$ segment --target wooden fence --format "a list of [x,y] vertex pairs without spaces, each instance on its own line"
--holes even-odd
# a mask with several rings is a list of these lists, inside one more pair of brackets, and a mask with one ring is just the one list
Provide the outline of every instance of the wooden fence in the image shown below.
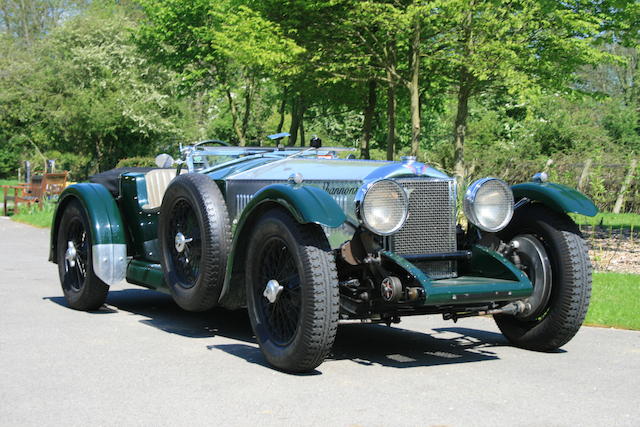
[[598,157],[588,157],[580,158],[577,154],[571,155],[559,155],[555,157],[533,160],[512,160],[503,168],[501,173],[496,173],[494,165],[487,164],[484,168],[482,164],[476,167],[473,174],[475,178],[489,175],[498,176],[511,183],[518,183],[530,180],[536,172],[544,171],[548,173],[550,181],[560,183],[580,190],[593,200],[601,211],[620,213],[635,213],[640,214],[640,174],[638,158],[632,154],[622,158],[614,155],[605,154]]

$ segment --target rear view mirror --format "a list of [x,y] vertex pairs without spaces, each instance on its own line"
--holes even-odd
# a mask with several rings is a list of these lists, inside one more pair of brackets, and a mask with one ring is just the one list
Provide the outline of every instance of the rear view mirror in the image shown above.
[[156,155],[155,161],[156,165],[160,168],[168,168],[172,167],[174,163],[174,159],[168,154],[164,153],[157,156]]

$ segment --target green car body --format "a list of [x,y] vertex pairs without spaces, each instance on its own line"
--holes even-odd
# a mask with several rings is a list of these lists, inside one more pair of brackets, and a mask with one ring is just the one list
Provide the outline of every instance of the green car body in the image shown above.
[[[520,265],[513,249],[507,249],[500,230],[487,230],[472,223],[464,230],[455,221],[455,184],[447,175],[412,159],[401,162],[381,162],[339,159],[330,151],[309,150],[290,153],[258,149],[254,151],[226,147],[209,152],[195,149],[186,153],[189,174],[204,174],[214,183],[224,199],[230,226],[229,250],[225,255],[220,289],[213,304],[235,309],[247,305],[244,270],[247,263],[246,255],[257,223],[266,212],[281,209],[303,226],[310,225],[322,229],[336,263],[338,282],[331,285],[340,289],[340,319],[394,322],[404,315],[440,313],[449,319],[481,314],[514,314],[534,293],[533,275]],[[158,227],[166,200],[150,207],[155,189],[148,184],[153,174],[169,175],[168,188],[177,174],[175,168],[161,171],[122,171],[109,177],[110,191],[104,181],[70,185],[61,195],[51,230],[50,261],[58,263],[68,255],[58,245],[61,220],[67,206],[75,199],[80,203],[88,218],[90,239],[93,250],[92,266],[96,276],[108,286],[123,280],[155,290],[171,293],[163,263],[163,252]],[[529,206],[543,206],[562,215],[569,212],[592,216],[598,211],[593,203],[581,193],[566,186],[538,181],[515,185],[508,190],[514,204],[508,208],[516,214]],[[379,183],[401,190],[398,204],[404,200],[405,221],[395,234],[376,233],[363,218],[367,195]],[[397,238],[412,220],[414,224],[411,236],[417,240],[445,241],[443,249],[411,253],[394,250],[398,246],[412,247],[411,237],[399,244]],[[432,208],[429,197],[431,184],[438,185],[441,221],[421,235],[420,221],[428,221]],[[444,224],[446,237],[438,236],[437,224]],[[206,157],[223,156],[223,162],[209,162]]]

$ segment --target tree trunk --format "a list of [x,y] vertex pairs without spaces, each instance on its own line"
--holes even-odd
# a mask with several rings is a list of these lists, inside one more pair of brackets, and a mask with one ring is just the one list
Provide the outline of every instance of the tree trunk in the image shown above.
[[226,88],[226,93],[229,104],[232,117],[232,125],[238,139],[238,146],[245,146],[246,142],[245,140],[245,136],[242,131],[238,118],[239,114],[237,108],[230,90]]
[[397,47],[394,39],[386,44],[386,72],[388,84],[387,91],[387,120],[388,124],[387,145],[387,160],[393,160],[395,152],[396,132],[396,110],[397,104],[396,97],[397,75],[396,69],[397,61]]
[[387,160],[393,160],[394,156],[395,148],[396,132],[395,128],[396,120],[395,116],[396,108],[396,88],[394,82],[390,81],[387,88],[387,123],[388,127],[387,142]]
[[614,207],[613,212],[615,214],[619,214],[623,206],[624,202],[624,198],[628,188],[634,176],[637,165],[637,159],[633,158],[630,163],[628,172],[626,177],[620,189],[619,194]]
[[370,143],[372,132],[373,118],[377,101],[376,96],[376,81],[372,79],[368,81],[368,94],[366,104],[363,112],[364,118],[362,136],[360,142],[361,158],[366,159],[370,159]]
[[278,124],[276,133],[281,133],[284,124],[285,116],[285,112],[287,97],[287,89],[285,86],[283,89],[282,96],[281,105],[280,103],[279,111],[280,119]]
[[95,147],[96,149],[96,162],[94,165],[93,171],[96,172],[101,172],[102,170],[102,163],[104,162],[104,158],[103,143],[102,137],[97,137],[97,142]]
[[300,146],[303,147],[305,146],[306,140],[304,125],[304,116],[305,110],[302,110],[300,114],[300,123],[299,127],[300,141]]
[[244,103],[245,103],[244,108],[242,123],[242,134],[246,140],[246,138],[250,117],[253,97],[255,92],[255,82],[253,78],[251,78],[245,90]]
[[[464,147],[468,115],[468,103],[472,93],[473,77],[465,65],[461,65],[459,72],[458,90],[457,99],[457,110],[454,125],[454,174],[456,178],[458,189],[458,194],[462,194],[465,172]],[[473,12],[475,5],[475,1],[471,0],[467,8],[465,22],[462,31],[464,47],[463,46],[465,58],[470,58],[473,53]]]
[[297,142],[299,126],[299,112],[298,97],[294,97],[292,100],[291,121],[289,132],[290,135],[288,141],[288,146],[294,146]]
[[454,146],[454,172],[458,186],[459,191],[461,190],[465,174],[464,150],[468,113],[468,103],[471,93],[471,85],[468,73],[465,69],[461,69],[457,99],[457,111],[454,126],[454,135],[455,139]]
[[[296,96],[292,103],[292,117],[290,129],[289,131],[290,135],[288,143],[288,146],[295,146],[303,117],[306,110],[302,96]],[[304,141],[302,141],[301,145],[304,146]]]
[[6,9],[7,4],[6,2],[2,2],[1,4],[0,2],[0,11],[2,11],[2,21],[4,25],[7,34],[11,34],[12,30],[11,17],[9,12],[7,8]]
[[29,22],[27,8],[25,4],[24,0],[21,0],[20,3],[21,15],[23,31],[23,36],[27,44],[29,45],[31,44],[29,26]]
[[589,178],[589,174],[592,163],[592,159],[588,158],[585,163],[581,174],[578,183],[578,188],[576,188],[580,191],[584,191],[585,186],[588,184]]
[[412,132],[411,145],[411,155],[417,157],[419,155],[421,131],[420,108],[420,89],[419,84],[420,62],[420,41],[421,43],[420,20],[417,15],[414,22],[411,50],[410,80],[408,84],[410,95],[410,105]]

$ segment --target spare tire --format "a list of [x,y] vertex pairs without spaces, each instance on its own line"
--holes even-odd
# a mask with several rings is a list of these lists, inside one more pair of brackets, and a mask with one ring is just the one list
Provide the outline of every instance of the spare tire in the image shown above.
[[161,207],[158,230],[162,266],[166,283],[174,299],[179,306],[188,311],[204,311],[216,305],[223,287],[228,256],[231,242],[229,217],[224,199],[215,182],[206,175],[194,173],[180,175],[172,180],[164,195]]

